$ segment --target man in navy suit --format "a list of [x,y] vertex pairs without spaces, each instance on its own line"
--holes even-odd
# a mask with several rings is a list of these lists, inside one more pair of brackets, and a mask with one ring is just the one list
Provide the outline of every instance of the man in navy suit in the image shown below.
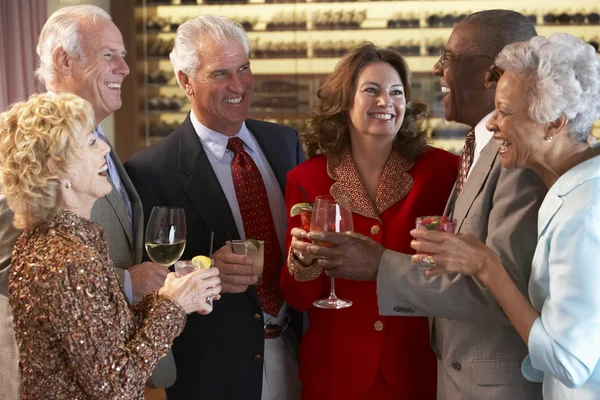
[[[213,312],[206,316],[195,314],[188,316],[186,328],[174,342],[173,351],[177,368],[176,384],[167,390],[169,400],[208,398],[227,400],[247,399],[252,400],[300,399],[300,389],[294,340],[288,336],[294,331],[288,328],[290,310],[286,304],[266,307],[262,286],[257,286],[258,272],[249,257],[233,254],[224,244],[227,239],[243,239],[252,227],[243,225],[247,220],[245,194],[240,195],[238,154],[250,157],[255,179],[264,184],[268,201],[263,210],[270,222],[273,252],[277,256],[272,270],[278,274],[284,263],[284,239],[287,222],[284,195],[287,172],[305,159],[295,130],[279,125],[247,118],[254,84],[250,68],[248,38],[240,25],[222,17],[202,16],[188,21],[178,28],[174,48],[170,56],[178,82],[190,99],[192,110],[181,126],[162,141],[135,154],[125,166],[141,198],[147,220],[155,205],[178,207],[185,209],[187,226],[187,243],[182,259],[189,259],[196,255],[209,253],[210,237],[213,231],[216,252],[212,255],[219,270],[224,294],[215,304]],[[235,150],[231,145],[232,140],[239,144]]]

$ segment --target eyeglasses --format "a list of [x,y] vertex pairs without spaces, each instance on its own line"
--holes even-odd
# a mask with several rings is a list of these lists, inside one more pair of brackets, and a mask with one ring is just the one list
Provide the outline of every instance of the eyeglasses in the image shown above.
[[438,61],[443,68],[447,67],[448,63],[453,62],[459,62],[471,58],[476,58],[480,57],[487,58],[494,61],[494,57],[489,56],[484,54],[466,55],[456,55],[448,52],[444,49],[440,49],[440,57]]

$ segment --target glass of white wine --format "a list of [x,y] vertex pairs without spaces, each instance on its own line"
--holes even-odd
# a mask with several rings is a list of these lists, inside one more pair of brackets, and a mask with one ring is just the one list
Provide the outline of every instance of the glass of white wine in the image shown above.
[[182,208],[176,208],[159,206],[155,206],[152,211],[147,226],[145,238],[145,248],[151,260],[157,264],[165,267],[169,267],[179,260],[184,251],[186,243],[186,228],[185,213]]

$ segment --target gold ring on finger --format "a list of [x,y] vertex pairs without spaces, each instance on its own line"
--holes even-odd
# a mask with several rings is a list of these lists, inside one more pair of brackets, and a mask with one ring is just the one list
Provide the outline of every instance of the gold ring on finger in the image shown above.
[[426,264],[433,265],[435,264],[435,262],[432,255],[428,255],[422,259],[422,262]]

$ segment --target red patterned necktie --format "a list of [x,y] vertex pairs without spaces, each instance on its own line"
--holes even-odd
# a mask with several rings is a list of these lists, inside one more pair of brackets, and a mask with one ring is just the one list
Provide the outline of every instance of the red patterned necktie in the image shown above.
[[256,287],[263,310],[274,317],[278,316],[283,300],[279,286],[280,272],[283,264],[283,260],[270,208],[266,189],[260,171],[251,157],[244,149],[242,140],[238,138],[229,138],[227,148],[235,154],[232,164],[232,176],[246,237],[264,241],[264,247],[265,256],[262,283]]
[[456,196],[458,196],[464,187],[466,181],[472,164],[474,154],[475,146],[475,133],[473,129],[468,132],[461,157],[458,177],[456,185]]

